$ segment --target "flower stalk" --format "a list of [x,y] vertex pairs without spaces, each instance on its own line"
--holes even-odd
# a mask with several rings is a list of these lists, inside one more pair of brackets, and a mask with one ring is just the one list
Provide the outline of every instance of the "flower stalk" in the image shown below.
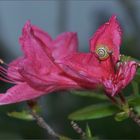
[[47,131],[47,132],[52,138],[59,139],[60,138],[59,134],[56,133],[45,121],[45,120],[34,111],[31,110],[31,114],[35,119],[36,120],[38,125]]
[[38,105],[36,101],[35,100],[31,100],[27,102],[28,107],[30,110],[31,115],[34,117],[38,125],[42,128],[46,130],[50,137],[51,136],[52,138],[59,139],[60,138],[59,134],[56,133],[46,122],[42,117],[37,114],[37,107]]
[[[128,117],[132,119],[139,127],[140,125],[140,116],[135,113],[133,109],[133,108],[130,107],[127,101],[123,95],[121,94],[119,94],[119,95],[121,102],[121,103],[121,107],[119,103],[118,105],[120,108],[121,109],[127,114],[128,114]],[[125,101],[126,102],[123,102],[121,101]],[[123,99],[124,100],[122,100],[122,99]]]
[[86,135],[84,131],[82,129],[76,122],[72,121],[71,122],[72,128],[74,129],[76,133],[80,134],[81,138],[85,138],[85,134]]
[[129,116],[139,127],[140,125],[140,117],[136,114],[134,112],[131,108],[129,112]]

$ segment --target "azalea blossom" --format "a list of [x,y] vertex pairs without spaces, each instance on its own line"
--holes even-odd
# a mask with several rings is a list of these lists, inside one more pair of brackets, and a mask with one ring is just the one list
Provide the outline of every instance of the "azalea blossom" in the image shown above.
[[[134,76],[136,72],[137,65],[135,61],[124,62],[120,62],[120,49],[122,32],[119,24],[114,15],[110,20],[99,28],[94,35],[90,40],[90,53],[84,53],[78,52],[78,41],[76,33],[70,32],[66,32],[60,35],[54,40],[45,32],[39,28],[33,25],[28,21],[23,28],[22,35],[19,40],[24,54],[22,57],[18,58],[6,66],[8,66],[8,68],[1,66],[0,67],[1,80],[14,84],[14,86],[7,90],[6,93],[0,93],[0,105],[20,102],[36,98],[42,95],[50,93],[54,91],[74,89],[95,89],[99,87],[103,88],[106,94],[113,96],[117,94],[130,83]],[[3,63],[3,61],[0,62]]]
[[99,86],[103,88],[106,94],[110,96],[113,96],[117,94],[130,83],[134,76],[136,72],[137,64],[133,61],[121,63],[120,60],[120,50],[122,31],[118,22],[116,18],[116,16],[112,16],[109,21],[100,27],[93,36],[90,40],[90,52],[88,53],[73,53],[60,62],[60,66],[68,73],[78,79],[83,80],[83,76],[87,81],[96,82]]
[[8,69],[4,68],[5,67],[0,66],[0,72],[1,76],[0,79],[6,82],[12,83],[15,85],[9,89],[4,93],[0,94],[0,104],[7,104],[19,102],[27,100],[33,99],[42,95],[47,94],[54,91],[72,89],[80,89],[81,87],[78,82],[65,73],[55,62],[55,58],[56,59],[60,61],[65,57],[68,55],[77,51],[78,44],[77,37],[76,33],[70,32],[66,32],[60,35],[54,40],[45,32],[33,25],[31,25],[29,21],[25,24],[25,25],[22,32],[22,35],[19,40],[23,50],[24,54],[25,55],[15,60],[8,65]]

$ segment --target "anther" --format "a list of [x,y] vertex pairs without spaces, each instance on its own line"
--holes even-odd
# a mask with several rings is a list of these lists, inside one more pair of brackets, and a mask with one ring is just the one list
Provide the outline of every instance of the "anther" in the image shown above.
[[0,60],[0,63],[3,64],[4,64],[4,62],[1,58]]
[[7,67],[8,67],[10,66],[1,59],[0,60],[0,64],[2,64],[6,66]]

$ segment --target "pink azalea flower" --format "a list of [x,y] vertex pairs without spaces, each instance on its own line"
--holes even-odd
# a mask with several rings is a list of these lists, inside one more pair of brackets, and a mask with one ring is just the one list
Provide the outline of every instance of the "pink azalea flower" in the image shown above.
[[[90,53],[78,53],[77,50],[78,43],[76,34],[69,32],[64,33],[59,36],[54,40],[45,32],[37,27],[32,25],[28,21],[24,26],[22,35],[20,38],[20,43],[24,52],[24,56],[17,59],[10,63],[7,70],[1,66],[0,68],[1,76],[1,80],[15,84],[16,85],[11,88],[5,93],[0,94],[0,104],[6,104],[19,102],[27,100],[33,99],[40,96],[54,91],[72,89],[94,89],[98,87],[98,86],[102,86],[108,95],[113,96],[119,93],[124,87],[130,83],[134,76],[136,71],[136,63],[132,61],[123,63],[118,63],[120,55],[121,33],[121,29],[114,15],[107,23],[100,27],[90,41]],[[120,65],[117,67],[118,64]]]
[[[108,22],[101,26],[90,40],[90,52],[88,53],[74,53],[65,58],[63,61],[59,62],[61,67],[69,74],[78,79],[82,81],[82,80],[86,80],[97,84],[100,86],[102,86],[106,94],[110,95],[108,96],[113,96],[117,94],[125,87],[130,83],[134,76],[136,72],[136,66],[137,68],[136,62],[132,61],[123,63],[118,63],[118,62],[120,59],[120,50],[121,38],[122,34],[120,26],[117,20],[116,21],[116,16],[112,16]],[[117,64],[120,64],[118,68],[117,69]],[[90,85],[91,87],[89,88],[92,88],[92,84]]]
[[45,32],[42,31],[42,30],[35,26],[31,25],[29,21],[25,24],[25,25],[23,29],[22,35],[20,38],[20,43],[22,47],[23,53],[24,51],[24,56],[17,59],[8,65],[8,70],[1,66],[0,69],[1,76],[0,79],[7,82],[15,84],[12,88],[8,89],[5,93],[0,94],[0,105],[14,103],[23,101],[33,99],[42,95],[55,91],[66,89],[76,88],[77,89],[81,88],[81,86],[74,80],[63,71],[60,68],[55,62],[55,59],[60,60],[67,56],[68,55],[77,51],[78,42],[76,33],[68,32],[66,32],[60,35],[54,40]]

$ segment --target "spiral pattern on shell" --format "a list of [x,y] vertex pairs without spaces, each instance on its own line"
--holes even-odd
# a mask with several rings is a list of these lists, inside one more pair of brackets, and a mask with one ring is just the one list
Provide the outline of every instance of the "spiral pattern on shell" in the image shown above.
[[106,46],[100,45],[102,46],[97,46],[95,51],[98,56],[100,60],[104,60],[104,59],[108,58],[109,54],[108,52],[108,48]]

